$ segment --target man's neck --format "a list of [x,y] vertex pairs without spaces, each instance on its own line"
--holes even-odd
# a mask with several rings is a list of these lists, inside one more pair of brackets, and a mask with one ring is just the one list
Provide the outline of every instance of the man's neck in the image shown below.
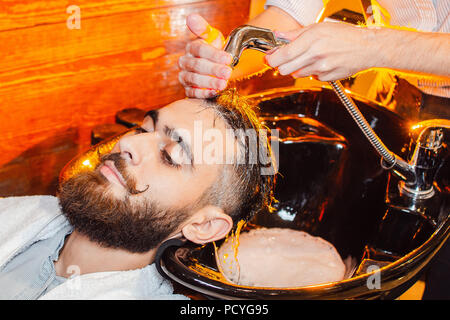
[[116,271],[121,271],[132,270],[142,268],[153,262],[156,248],[144,253],[132,253],[121,249],[117,249],[101,247],[99,244],[92,241],[87,237],[75,231],[66,238],[64,246],[61,251],[58,260],[54,263],[57,276],[68,277],[73,274],[73,270],[77,270],[80,274],[84,274],[97,272]]

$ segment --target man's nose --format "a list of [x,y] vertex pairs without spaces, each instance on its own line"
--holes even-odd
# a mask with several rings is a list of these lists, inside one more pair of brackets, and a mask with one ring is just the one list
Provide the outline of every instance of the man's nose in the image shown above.
[[160,137],[158,132],[149,132],[147,133],[138,134],[132,135],[134,134],[127,135],[121,138],[118,143],[119,147],[119,151],[124,159],[131,165],[138,165],[147,157],[153,157],[157,151]]

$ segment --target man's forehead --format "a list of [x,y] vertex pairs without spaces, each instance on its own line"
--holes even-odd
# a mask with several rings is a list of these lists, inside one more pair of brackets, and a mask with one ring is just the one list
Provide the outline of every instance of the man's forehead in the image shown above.
[[237,142],[225,121],[218,113],[214,107],[209,107],[207,103],[203,100],[197,99],[183,99],[170,104],[158,110],[157,119],[155,129],[158,131],[165,127],[169,127],[173,128],[173,132],[177,132],[175,141],[182,140],[191,151],[193,162],[196,166],[200,164],[224,164],[229,162],[232,156],[234,157]]
[[158,110],[158,119],[165,122],[177,123],[179,126],[192,127],[195,121],[202,121],[204,127],[212,127],[219,128],[224,126],[225,124],[222,118],[217,115],[213,108],[209,108],[204,100],[198,99],[183,99],[174,102]]

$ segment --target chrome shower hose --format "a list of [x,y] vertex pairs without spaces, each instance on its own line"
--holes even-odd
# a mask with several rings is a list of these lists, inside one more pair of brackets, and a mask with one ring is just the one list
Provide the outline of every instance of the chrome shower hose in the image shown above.
[[369,141],[376,150],[388,165],[393,165],[396,161],[394,156],[386,147],[375,133],[354,102],[345,92],[345,90],[340,81],[329,81],[330,84],[347,110],[350,114]]

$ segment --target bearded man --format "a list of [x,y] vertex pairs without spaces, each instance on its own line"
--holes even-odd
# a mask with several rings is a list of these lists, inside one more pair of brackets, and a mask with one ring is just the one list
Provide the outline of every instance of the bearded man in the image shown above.
[[[255,158],[254,152],[266,155],[270,153],[267,136],[257,142],[259,148],[252,148],[250,139],[243,139],[237,135],[223,141],[230,129],[242,132],[261,129],[254,111],[244,99],[230,89],[211,100],[190,99],[180,100],[158,110],[149,111],[140,127],[124,135],[93,171],[78,174],[61,183],[57,197],[45,196],[15,197],[0,199],[0,299],[59,299],[64,298],[87,299],[157,299],[185,298],[180,295],[173,295],[171,284],[157,273],[153,261],[159,245],[169,239],[182,236],[195,243],[202,244],[221,239],[242,219],[247,219],[270,204],[273,176],[261,171],[266,164],[247,160]],[[204,133],[213,131],[215,139],[207,146],[196,136],[199,126]]]

